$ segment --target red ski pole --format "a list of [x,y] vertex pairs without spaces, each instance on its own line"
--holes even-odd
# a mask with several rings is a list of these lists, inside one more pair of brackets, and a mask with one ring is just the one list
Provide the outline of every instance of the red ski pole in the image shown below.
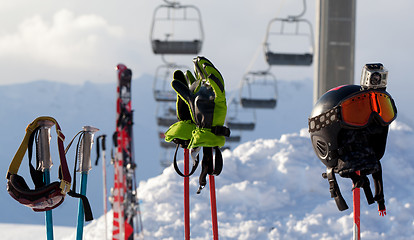
[[[184,177],[184,214],[185,234],[185,240],[189,240],[190,238],[190,209],[189,198],[189,177]],[[186,148],[184,148],[184,175],[188,175],[189,173],[189,150]]]
[[215,184],[214,175],[209,175],[210,194],[211,210],[212,220],[213,238],[214,240],[218,240],[218,232],[217,213],[216,203],[215,188]]
[[[358,188],[354,186],[353,193],[353,211],[354,215],[353,234],[353,239],[356,240],[360,240],[360,188]],[[356,175],[360,175],[360,171],[356,171]]]

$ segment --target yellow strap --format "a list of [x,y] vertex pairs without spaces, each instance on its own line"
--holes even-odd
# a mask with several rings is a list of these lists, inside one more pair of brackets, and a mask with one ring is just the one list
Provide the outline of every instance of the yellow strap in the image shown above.
[[[14,157],[9,167],[9,169],[6,178],[8,179],[11,173],[12,174],[17,174],[18,171],[24,156],[28,148],[29,139],[34,130],[39,126],[39,122],[42,121],[46,120],[51,121],[57,126],[59,126],[57,122],[54,118],[46,116],[43,116],[36,118],[33,122],[28,125],[26,129],[26,133],[23,140]],[[58,137],[62,139],[63,142],[64,138],[64,137],[58,129],[58,127],[56,127],[56,131],[58,135]]]

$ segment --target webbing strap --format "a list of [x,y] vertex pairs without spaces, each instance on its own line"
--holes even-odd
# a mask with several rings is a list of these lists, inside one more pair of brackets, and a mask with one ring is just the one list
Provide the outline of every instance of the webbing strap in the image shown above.
[[328,180],[330,188],[331,198],[334,198],[337,206],[340,211],[344,211],[344,210],[348,209],[348,206],[343,198],[336,180],[333,168],[327,168],[326,176]]
[[352,179],[354,187],[353,186],[353,190],[356,188],[360,188],[362,187],[364,191],[368,204],[371,204],[375,202],[372,193],[370,186],[370,183],[368,177],[365,175],[359,175],[354,172],[352,173],[350,173],[350,178]]
[[27,126],[26,131],[24,138],[15,155],[9,167],[6,178],[9,179],[11,174],[17,174],[24,156],[28,148],[30,138],[33,133],[39,125],[40,121],[50,121],[54,123],[56,128],[58,149],[59,153],[60,161],[60,167],[62,175],[61,185],[62,193],[65,194],[69,191],[71,182],[71,178],[67,164],[63,142],[65,139],[65,137],[61,131],[60,126],[54,118],[46,116],[42,116],[37,118]]
[[93,220],[93,216],[89,201],[88,202],[88,198],[84,195],[77,193],[73,190],[70,190],[68,193],[68,195],[74,198],[80,198],[82,201],[83,206],[84,210],[84,213],[85,221],[89,221]]
[[[214,175],[218,176],[221,172],[223,167],[223,160],[220,148],[216,146],[217,147],[203,147],[203,152],[202,169],[199,178],[199,188],[197,192],[198,195],[205,186],[207,182],[206,178],[208,173],[208,175]],[[215,150],[215,154],[213,158],[213,149]]]
[[215,134],[216,135],[220,136],[224,136],[229,137],[231,132],[230,133],[230,129],[224,126],[215,126],[211,127],[211,132]]
[[376,172],[372,174],[373,180],[374,180],[375,192],[374,200],[377,202],[378,206],[378,210],[381,212],[386,210],[385,205],[384,195],[383,190],[382,169],[381,164],[378,161],[379,165],[379,171]]
[[198,166],[199,162],[199,157],[197,154],[197,158],[193,161],[193,166],[191,172],[187,175],[183,174],[179,169],[178,167],[176,158],[179,146],[178,144],[177,144],[174,156],[174,158],[173,162],[174,168],[177,173],[178,174],[183,177],[188,177],[192,175],[194,173]]

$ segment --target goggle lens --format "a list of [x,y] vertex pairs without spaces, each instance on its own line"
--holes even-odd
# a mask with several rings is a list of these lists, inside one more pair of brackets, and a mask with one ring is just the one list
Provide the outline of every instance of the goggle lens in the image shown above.
[[343,121],[348,124],[358,126],[363,126],[367,123],[372,112],[369,98],[367,94],[364,94],[364,95],[353,97],[344,101],[341,105],[341,116]]
[[380,115],[384,122],[389,123],[391,123],[394,119],[396,114],[394,108],[393,104],[390,97],[388,95],[379,93],[375,93],[377,101],[378,101],[378,114]]
[[395,108],[390,97],[386,93],[372,92],[367,92],[347,99],[341,103],[341,113],[342,121],[347,124],[355,126],[365,126],[369,121],[371,114],[374,112],[378,113],[384,123],[388,124],[392,122],[395,118],[396,114]]

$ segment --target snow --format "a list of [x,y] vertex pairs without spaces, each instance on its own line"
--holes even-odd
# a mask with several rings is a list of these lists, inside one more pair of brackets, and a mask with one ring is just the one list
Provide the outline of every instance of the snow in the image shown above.
[[[307,129],[307,117],[312,108],[310,81],[286,82],[281,81],[279,86],[281,90],[279,105],[275,111],[262,110],[258,114],[258,126],[253,133],[243,133],[243,142],[223,152],[224,164],[223,172],[215,178],[220,239],[232,240],[265,239],[352,239],[352,180],[337,177],[343,195],[351,209],[339,213],[334,201],[330,197],[328,182],[320,176],[325,167],[314,154]],[[414,177],[414,151],[410,144],[414,141],[414,128],[398,119],[390,125],[386,152],[382,160],[387,216],[379,217],[376,204],[367,205],[365,195],[361,192],[361,239],[412,239],[414,232]],[[141,177],[138,189],[145,239],[184,239],[183,198],[183,178],[176,174],[171,165],[159,173],[150,166],[158,160],[145,152],[141,151],[143,158],[138,159],[141,171],[152,171],[150,177]],[[66,113],[56,110],[57,119],[63,119],[61,126],[68,139],[80,128],[79,119],[97,119],[97,124],[87,123],[97,127],[108,135],[112,130],[114,116],[106,113],[114,110],[113,95],[108,96],[112,85],[89,84],[82,86],[68,86],[57,84],[52,86],[58,98],[60,89],[66,89],[66,96],[50,104],[44,95],[52,93],[46,88],[37,96],[48,106],[65,106]],[[1,206],[0,231],[3,239],[27,239],[34,235],[40,239],[45,239],[44,214],[35,213],[15,202],[3,191],[0,197]],[[43,114],[41,106],[36,108],[36,99],[32,98],[34,109],[13,114],[12,109],[32,104],[28,98],[22,99],[21,94],[31,96],[27,86],[19,85],[20,92],[11,85],[0,87],[2,102],[13,100],[12,107],[0,109],[0,115],[8,125],[13,126],[14,131],[6,130],[7,136],[14,136],[10,143],[3,141],[7,154],[2,153],[1,169],[6,169],[24,134],[23,129],[38,111]],[[191,240],[212,239],[209,191],[208,185],[197,195],[199,168],[190,179]],[[84,239],[104,239],[105,224],[102,209],[100,165],[91,170],[88,184],[88,194],[96,219],[85,225]],[[53,212],[55,223],[55,239],[76,239],[76,223],[77,201],[69,198]],[[148,116],[136,117],[135,131],[139,132],[154,116]],[[155,136],[147,141],[156,141],[156,127],[151,125],[142,133]],[[83,98],[82,91],[91,92],[99,104],[85,105],[93,97]],[[133,103],[137,115],[142,114],[140,96]],[[108,240],[111,234],[112,211],[107,214]],[[30,87],[32,91],[42,85],[33,83]],[[137,149],[150,143],[137,144]],[[179,160],[179,168],[183,168],[183,161]],[[136,82],[143,83],[145,78],[140,78]],[[82,110],[91,109],[82,116]],[[105,111],[103,104],[111,106]],[[27,171],[20,174],[28,177]],[[21,170],[28,167],[23,163]],[[76,106],[77,110],[70,109]],[[183,156],[181,151],[178,156]]]
[[[46,239],[46,227],[44,226],[29,224],[17,224],[1,223],[0,228],[1,238],[4,239],[9,240],[32,239]],[[53,232],[55,239],[62,239],[67,236],[73,233],[73,227],[58,226],[54,226]]]

